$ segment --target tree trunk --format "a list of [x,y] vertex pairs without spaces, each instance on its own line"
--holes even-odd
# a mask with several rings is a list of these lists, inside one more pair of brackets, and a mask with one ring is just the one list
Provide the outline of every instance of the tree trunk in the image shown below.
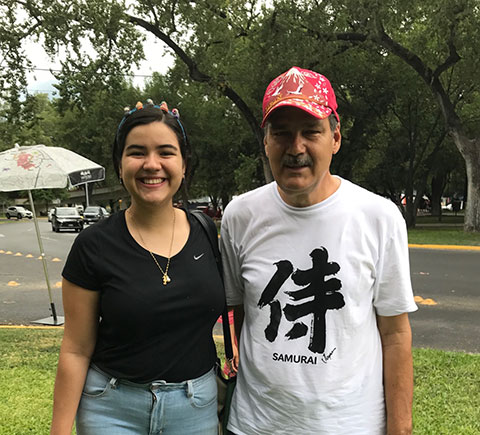
[[372,37],[380,45],[399,57],[413,68],[425,82],[437,99],[443,115],[447,129],[466,163],[468,183],[467,194],[468,198],[465,211],[464,230],[480,232],[480,138],[469,139],[453,102],[440,80],[440,76],[443,72],[452,67],[461,59],[456,50],[453,38],[454,33],[451,34],[448,43],[450,50],[448,58],[434,70],[428,67],[426,63],[416,54],[392,39],[385,31],[380,18],[376,16],[374,21],[375,31]]
[[457,131],[453,131],[452,136],[457,146],[465,159],[467,178],[468,183],[464,223],[464,231],[480,232],[480,138],[476,138],[472,140],[469,139]]
[[440,221],[441,223],[442,215],[441,200],[444,190],[446,182],[446,173],[441,175],[436,175],[432,178],[431,185],[431,189],[432,193],[431,198],[431,212],[432,216],[438,216],[439,223]]
[[229,202],[230,199],[228,194],[222,193],[221,200],[222,204],[222,208],[225,209],[225,208]]
[[407,228],[414,228],[416,223],[416,210],[413,199],[413,191],[409,188],[406,197],[406,202],[405,215],[407,226]]
[[186,183],[182,183],[182,185],[179,191],[177,194],[177,196],[179,192],[183,206],[186,209],[188,209],[189,200],[188,189],[186,185]]

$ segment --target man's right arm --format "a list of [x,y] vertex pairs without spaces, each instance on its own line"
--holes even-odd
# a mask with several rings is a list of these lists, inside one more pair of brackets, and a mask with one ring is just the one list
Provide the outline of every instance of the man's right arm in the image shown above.
[[[239,348],[240,336],[244,317],[243,298],[243,294],[242,290],[243,286],[239,256],[229,230],[231,214],[229,213],[231,204],[225,209],[221,227],[221,234],[219,242],[223,266],[224,281],[227,298],[227,305],[229,297],[233,303],[227,307],[229,311],[233,310],[233,319],[236,341]],[[236,370],[238,367],[238,353],[235,358],[234,365]]]

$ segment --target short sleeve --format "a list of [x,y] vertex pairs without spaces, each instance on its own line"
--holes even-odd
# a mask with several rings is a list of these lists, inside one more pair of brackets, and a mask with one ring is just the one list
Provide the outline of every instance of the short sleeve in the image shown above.
[[404,219],[399,212],[395,210],[392,225],[387,227],[392,231],[386,239],[385,245],[380,249],[380,253],[376,269],[376,279],[374,287],[374,304],[377,314],[384,316],[393,316],[403,314],[403,313],[416,311],[417,307],[414,301],[413,293],[411,284],[407,233]]
[[220,243],[220,248],[222,256],[223,269],[224,273],[224,281],[227,303],[228,306],[242,305],[244,292],[243,283],[241,277],[241,268],[239,262],[239,256],[237,253],[230,234],[228,215],[224,215],[222,221]]
[[101,281],[99,271],[101,259],[93,231],[87,229],[78,235],[74,242],[67,258],[66,263],[62,272],[63,277],[74,284],[89,290],[99,291],[101,287]]

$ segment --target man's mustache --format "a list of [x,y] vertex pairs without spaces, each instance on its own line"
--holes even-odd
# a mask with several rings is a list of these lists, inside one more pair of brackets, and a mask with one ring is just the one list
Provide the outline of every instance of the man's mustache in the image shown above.
[[294,156],[290,155],[284,155],[281,162],[283,166],[292,167],[298,167],[311,166],[313,165],[313,161],[311,157],[307,154],[303,154],[305,155]]

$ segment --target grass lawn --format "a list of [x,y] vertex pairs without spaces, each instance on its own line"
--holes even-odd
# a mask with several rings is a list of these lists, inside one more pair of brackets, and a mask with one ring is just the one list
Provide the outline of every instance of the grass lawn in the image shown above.
[[55,328],[53,329],[0,329],[0,341],[1,345],[0,358],[0,389],[2,397],[0,401],[0,435],[23,435],[28,434],[41,435],[49,433],[49,421],[51,417],[53,385],[60,342],[63,330]]
[[[48,434],[51,412],[53,388],[56,365],[62,330],[57,328],[47,329],[6,329],[0,328],[1,357],[0,362],[0,389],[2,396],[0,403],[0,435]],[[420,435],[449,435],[454,434],[471,435],[480,433],[480,354],[469,354],[420,349],[414,349],[415,378],[414,418],[415,434]]]
[[451,214],[442,215],[442,221],[438,222],[438,217],[432,216],[417,216],[416,228],[408,230],[408,240],[410,244],[424,244],[447,245],[457,245],[480,246],[480,233],[468,233],[463,231],[464,216]]
[[457,245],[480,246],[480,233],[475,233],[465,232],[460,228],[438,227],[424,227],[422,228],[408,229],[408,242],[411,244],[424,244],[447,245]]

